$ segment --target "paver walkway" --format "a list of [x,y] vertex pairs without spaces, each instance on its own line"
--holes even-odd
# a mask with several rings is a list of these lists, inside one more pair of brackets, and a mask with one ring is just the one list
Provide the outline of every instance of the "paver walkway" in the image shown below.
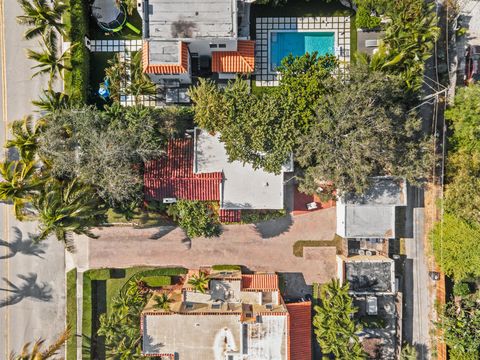
[[257,225],[225,225],[223,234],[217,238],[197,238],[189,241],[181,229],[173,227],[142,229],[135,229],[128,227],[113,227],[97,230],[98,239],[79,238],[78,241],[88,241],[88,268],[114,267],[126,267],[138,265],[168,266],[173,265],[195,268],[206,265],[221,264],[239,264],[256,271],[270,271],[302,273],[307,283],[317,282],[325,283],[335,276],[335,259],[336,249],[332,247],[322,248],[317,258],[307,259],[293,256],[293,244],[298,240],[326,240],[333,239],[335,232],[335,207],[309,214],[301,215],[293,218],[287,217]]
[[135,51],[139,51],[142,46],[142,40],[124,40],[120,39],[116,40],[98,40],[92,39],[94,40],[89,40],[89,47],[92,52],[124,52],[128,51],[130,52]]

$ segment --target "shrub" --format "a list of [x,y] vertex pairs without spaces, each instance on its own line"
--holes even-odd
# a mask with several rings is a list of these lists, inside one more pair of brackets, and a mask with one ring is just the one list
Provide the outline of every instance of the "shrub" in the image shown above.
[[106,268],[104,269],[94,269],[87,271],[84,275],[89,277],[90,280],[106,280],[110,279],[110,269]]
[[356,15],[356,23],[357,27],[364,29],[374,29],[380,26],[381,20],[380,18],[376,16],[372,16],[368,10],[364,7],[359,7],[357,12]]
[[221,231],[218,216],[212,209],[212,204],[200,201],[193,201],[181,200],[176,203],[171,205],[167,210],[167,214],[177,221],[179,226],[184,229],[188,237],[192,238],[201,236],[208,237],[218,236]]
[[455,296],[459,296],[461,297],[469,295],[471,292],[469,284],[461,281],[462,282],[456,282],[454,285],[453,289],[453,293]]

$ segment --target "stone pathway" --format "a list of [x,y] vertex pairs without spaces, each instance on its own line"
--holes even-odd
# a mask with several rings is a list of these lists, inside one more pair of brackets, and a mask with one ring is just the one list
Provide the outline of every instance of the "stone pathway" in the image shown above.
[[272,34],[283,31],[310,32],[333,32],[335,35],[335,55],[340,59],[340,69],[343,71],[345,67],[350,61],[350,17],[305,17],[301,18],[293,17],[266,17],[256,19],[255,77],[257,86],[274,86],[278,85],[278,77],[277,73],[271,66],[269,43],[271,39]]
[[137,51],[141,50],[142,46],[142,40],[128,40],[119,39],[115,40],[88,40],[87,45],[92,52],[127,52]]

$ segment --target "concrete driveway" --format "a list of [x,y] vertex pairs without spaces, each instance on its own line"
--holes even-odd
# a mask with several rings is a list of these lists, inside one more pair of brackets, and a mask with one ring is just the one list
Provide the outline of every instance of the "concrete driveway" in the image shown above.
[[309,256],[308,259],[294,256],[292,250],[293,244],[299,240],[332,240],[335,233],[335,207],[294,217],[287,216],[278,220],[265,222],[260,225],[229,225],[224,227],[223,234],[217,238],[196,238],[189,241],[181,229],[173,227],[142,229],[135,229],[128,227],[111,227],[98,230],[99,239],[89,239],[85,237],[77,239],[77,247],[80,251],[76,255],[76,260],[80,269],[108,267],[127,267],[137,265],[167,266],[174,265],[195,268],[205,265],[220,264],[234,264],[243,265],[254,271],[272,271],[294,273],[302,273],[307,283],[317,282],[325,283],[335,276],[335,247],[316,248],[316,256]]

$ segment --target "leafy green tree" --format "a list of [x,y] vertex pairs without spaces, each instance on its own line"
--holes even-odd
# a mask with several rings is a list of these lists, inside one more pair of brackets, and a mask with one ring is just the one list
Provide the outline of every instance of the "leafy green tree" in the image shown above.
[[168,311],[170,310],[170,303],[171,301],[166,293],[162,293],[161,295],[155,295],[154,297],[155,305],[154,303],[154,308],[163,310]]
[[12,202],[15,215],[17,219],[22,220],[25,215],[25,206],[33,199],[34,195],[38,193],[42,187],[43,182],[37,171],[35,162],[9,161],[0,163],[0,173],[2,180],[0,183],[0,200]]
[[33,100],[32,103],[34,105],[38,108],[40,112],[50,114],[58,110],[67,109],[71,104],[70,97],[66,94],[62,92],[57,92],[53,90],[49,89],[47,90],[43,90],[43,93],[38,100]]
[[50,89],[52,84],[59,74],[62,79],[63,77],[63,70],[71,70],[70,66],[66,65],[66,63],[70,58],[70,53],[73,47],[77,46],[77,44],[72,45],[66,50],[63,53],[59,54],[56,37],[54,32],[50,31],[44,37],[42,48],[40,52],[29,49],[27,49],[27,57],[39,63],[31,68],[37,71],[31,76],[34,77],[44,74],[49,74],[49,87]]
[[323,354],[325,355],[330,354],[339,359],[365,359],[366,356],[358,337],[358,333],[362,330],[362,326],[354,322],[353,315],[358,311],[353,305],[353,301],[349,293],[349,285],[345,283],[342,287],[338,280],[334,279],[330,283],[326,284],[321,288],[320,299],[320,304],[314,307],[315,313],[313,320],[314,332]]
[[43,348],[45,340],[37,340],[30,349],[30,343],[25,344],[22,349],[20,354],[11,353],[9,359],[12,360],[41,360],[54,359],[58,352],[63,346],[70,336],[70,331],[66,330],[55,339],[55,340],[48,348],[44,349]]
[[419,118],[408,112],[403,102],[403,92],[398,82],[391,78],[385,78],[382,73],[366,71],[361,66],[352,71],[350,81],[346,83],[339,80],[332,91],[325,96],[317,111],[318,120],[312,127],[311,131],[302,137],[295,153],[296,159],[305,170],[301,187],[302,191],[314,194],[322,183],[331,181],[343,192],[351,192],[362,193],[367,187],[372,176],[389,175],[406,177],[411,183],[421,183],[432,163],[430,140],[423,135]]
[[447,212],[443,217],[443,221],[436,223],[430,236],[433,241],[434,253],[437,262],[446,275],[453,277],[455,281],[460,281],[470,276],[480,276],[480,269],[478,265],[480,262],[480,249],[478,245],[478,240],[480,237],[480,225],[476,223],[469,223],[455,215]]
[[62,23],[62,16],[67,7],[62,1],[56,0],[51,1],[47,0],[18,0],[24,14],[17,16],[18,23],[29,27],[24,34],[25,39],[30,39],[37,36],[46,34],[50,30],[53,28],[61,34],[64,34],[65,24]]
[[221,231],[218,217],[211,208],[211,204],[206,202],[198,201],[179,200],[178,202],[169,206],[167,210],[168,215],[173,217],[175,221],[177,221],[180,227],[185,230],[187,236],[191,238],[203,236],[204,237],[209,237],[218,236]]
[[91,227],[98,225],[104,221],[106,209],[92,188],[75,180],[63,183],[55,180],[50,180],[46,184],[42,192],[37,196],[33,198],[33,205],[36,210],[40,224],[40,233],[38,237],[39,240],[44,240],[49,236],[53,234],[60,241],[64,242],[68,250],[72,249],[71,237],[72,233],[80,235],[85,235],[92,238],[96,237],[90,230]]
[[478,302],[472,299],[462,299],[460,303],[450,302],[445,306],[436,327],[442,330],[442,336],[444,341],[449,348],[449,358],[453,360],[472,360],[480,358],[480,334],[478,330],[480,327],[480,306]]
[[188,280],[188,284],[192,286],[194,290],[204,294],[208,288],[209,283],[209,279],[206,273],[202,272],[199,272],[198,275],[194,275]]
[[381,19],[377,16],[372,16],[370,10],[364,7],[359,7],[356,14],[356,26],[359,28],[364,29],[368,29],[368,30],[377,28],[379,27],[381,23]]
[[20,156],[21,160],[27,163],[33,161],[35,157],[38,146],[38,139],[41,129],[44,125],[44,121],[40,120],[34,123],[31,116],[26,116],[21,120],[17,120],[12,123],[11,128],[12,138],[6,141],[5,148],[16,148]]
[[47,125],[39,140],[39,156],[49,164],[53,176],[60,178],[77,178],[82,182],[95,188],[99,196],[111,206],[121,206],[143,198],[142,188],[143,182],[141,171],[144,162],[162,155],[168,138],[177,134],[174,117],[165,110],[149,108],[141,106],[125,107],[115,104],[102,112],[90,107],[57,111],[47,117]]

